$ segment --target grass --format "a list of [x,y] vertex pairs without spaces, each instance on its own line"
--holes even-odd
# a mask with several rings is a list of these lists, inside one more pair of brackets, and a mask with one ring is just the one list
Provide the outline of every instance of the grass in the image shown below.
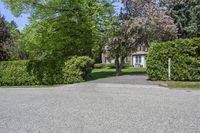
[[173,88],[178,88],[193,89],[200,89],[200,82],[188,82],[190,81],[186,82],[182,82],[180,81],[174,82],[176,81],[169,81],[171,82],[167,82],[168,86],[168,87]]
[[[91,74],[90,80],[94,80],[102,78],[114,77],[116,75],[116,71],[117,70],[108,68],[104,68],[102,69],[94,69]],[[140,68],[128,67],[130,68],[126,68],[122,70],[122,75],[129,75],[140,74],[144,74],[146,73],[146,69],[144,68]]]
[[0,86],[0,88],[51,88],[58,87],[64,84],[56,84],[54,85],[26,85],[12,86]]

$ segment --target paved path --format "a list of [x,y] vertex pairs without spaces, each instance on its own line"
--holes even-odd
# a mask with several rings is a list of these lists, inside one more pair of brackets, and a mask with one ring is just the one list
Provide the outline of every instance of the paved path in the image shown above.
[[128,76],[94,81],[88,83],[84,83],[73,85],[69,85],[51,88],[35,88],[31,89],[25,88],[10,88],[0,89],[0,133],[200,133],[200,91],[171,90],[167,88],[160,87],[155,84],[147,83],[144,79],[144,84],[138,81],[130,81],[130,84],[125,84],[127,79],[136,79],[142,77]]

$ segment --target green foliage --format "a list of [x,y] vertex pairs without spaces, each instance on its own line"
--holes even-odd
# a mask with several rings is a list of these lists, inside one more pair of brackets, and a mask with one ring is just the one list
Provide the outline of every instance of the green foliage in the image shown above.
[[111,64],[106,64],[106,68],[108,68],[112,69],[116,68],[116,67],[114,63],[109,63]]
[[[94,64],[94,68],[99,69],[105,68],[114,69],[116,68],[115,64],[111,63],[112,64],[105,64],[99,63],[101,64]],[[128,63],[126,63],[123,65],[123,69],[126,68],[128,68],[132,66]]]
[[24,49],[29,53],[31,58],[37,60],[46,58],[50,59],[55,58],[62,60],[62,57],[67,57],[77,55],[81,56],[86,55],[92,57],[100,56],[98,52],[101,48],[100,44],[104,44],[103,41],[103,36],[101,31],[106,30],[110,22],[108,19],[108,12],[114,12],[114,8],[112,5],[112,0],[104,1],[106,0],[83,0],[79,1],[75,0],[46,0],[45,2],[42,0],[3,0],[4,4],[17,16],[21,15],[21,14],[26,12],[30,13],[31,18],[30,24],[23,32],[24,35],[23,38]]
[[188,82],[178,81],[170,81],[172,82],[167,82],[168,86],[168,87],[173,88],[178,88],[193,89],[200,89],[200,82],[190,82],[186,81]]
[[[67,62],[65,63],[65,67],[63,69],[63,77],[64,83],[73,83],[80,82],[84,81],[82,77],[83,72],[78,69],[77,69],[75,65],[72,65],[68,64],[72,61]],[[74,76],[71,76],[72,75]]]
[[152,80],[167,80],[168,78],[168,58],[171,58],[172,62],[171,70],[172,74],[172,80],[179,81],[187,81],[200,80],[200,38],[196,38],[189,40],[190,39],[182,40],[177,40],[173,42],[156,43],[152,45],[149,51],[147,62],[147,73],[149,74],[149,78]]
[[[55,60],[30,60],[27,67],[27,71],[32,75],[34,75],[37,79],[40,85],[41,84],[46,85],[55,84],[59,84],[63,83],[63,81],[62,76],[63,78],[62,69],[63,63]],[[72,76],[71,74],[70,76]]]
[[94,68],[99,69],[105,68],[106,66],[106,64],[98,63],[99,64],[94,64]]
[[[76,57],[77,56],[73,57],[65,63],[64,72],[65,74],[66,72],[69,73],[68,71],[72,71],[71,72],[73,71],[78,78],[78,74],[79,75],[83,78],[81,79],[87,80],[93,68],[94,62],[95,61],[90,58],[86,56]],[[75,73],[74,70],[77,70]]]
[[123,68],[127,68],[132,67],[134,66],[130,65],[130,63],[125,63],[123,66]]
[[21,41],[20,43],[21,35],[21,34],[18,28],[16,23],[14,22],[16,21],[14,21],[9,22],[11,23],[7,22],[7,27],[9,31],[10,37],[8,41],[7,40],[7,45],[5,45],[5,49],[9,57],[9,60],[26,59],[24,57],[24,52],[20,49]]
[[8,45],[8,42],[10,38],[10,34],[8,28],[6,24],[6,21],[3,15],[2,17],[0,13],[0,58],[1,62],[3,60],[8,60],[8,58],[9,58],[7,53],[5,49],[5,46]]
[[[106,64],[106,68],[108,68],[112,69],[116,68],[116,65],[112,63],[110,64]],[[132,66],[128,63],[125,63],[122,67],[122,69],[131,67]]]
[[178,34],[179,38],[185,38],[200,37],[200,2],[199,0],[182,0],[184,1],[178,4],[172,5],[170,6],[171,14],[171,15],[175,22],[178,27]]
[[0,85],[3,86],[12,86],[29,85],[34,85],[39,84],[39,83],[34,75],[30,75],[27,70],[27,66],[29,62],[30,61],[2,61],[4,62],[0,62]]
[[0,62],[0,85],[3,86],[11,86],[30,85],[45,85],[60,84],[67,83],[65,84],[81,82],[87,79],[92,70],[93,65],[94,61],[88,57],[83,56],[81,57],[73,57],[65,62],[65,63],[54,60],[42,60],[20,61],[10,61]]
[[0,15],[0,59],[1,61],[10,60],[15,60],[20,58],[21,51],[20,51],[18,47],[18,43],[17,43],[20,37],[20,32],[17,28],[17,26],[15,22],[14,21],[8,22],[6,21],[4,17]]
[[[114,69],[102,68],[104,69],[94,69],[91,74],[90,80],[94,80],[103,78],[107,78],[116,76],[116,70]],[[144,68],[138,68],[131,67],[123,69],[122,75],[129,75],[142,74],[146,74],[146,69]]]

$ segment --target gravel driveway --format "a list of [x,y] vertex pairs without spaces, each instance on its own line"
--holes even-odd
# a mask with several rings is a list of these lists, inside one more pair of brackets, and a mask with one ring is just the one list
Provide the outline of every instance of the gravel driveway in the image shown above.
[[93,81],[85,83],[48,88],[0,88],[0,133],[200,133],[200,91],[171,90],[167,88],[160,87],[155,83],[151,83],[145,80],[144,74],[139,76],[123,76],[119,78],[110,78],[102,80]]

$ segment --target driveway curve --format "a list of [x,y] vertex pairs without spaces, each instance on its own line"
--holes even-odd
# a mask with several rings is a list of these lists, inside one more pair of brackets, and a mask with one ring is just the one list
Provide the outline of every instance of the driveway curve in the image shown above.
[[117,78],[112,78],[71,85],[61,86],[50,88],[0,88],[0,133],[200,133],[200,91],[171,90],[167,88],[161,87],[154,83],[145,80],[146,77],[143,78],[144,82],[140,81],[135,81],[135,79],[140,79],[140,76],[125,76]]
[[125,84],[140,85],[158,85],[161,83],[159,82],[154,81],[149,81],[148,78],[149,77],[145,74],[138,74],[136,75],[127,75],[115,77],[109,78],[105,78],[99,79],[92,81],[89,82],[92,83],[104,83],[119,84]]

